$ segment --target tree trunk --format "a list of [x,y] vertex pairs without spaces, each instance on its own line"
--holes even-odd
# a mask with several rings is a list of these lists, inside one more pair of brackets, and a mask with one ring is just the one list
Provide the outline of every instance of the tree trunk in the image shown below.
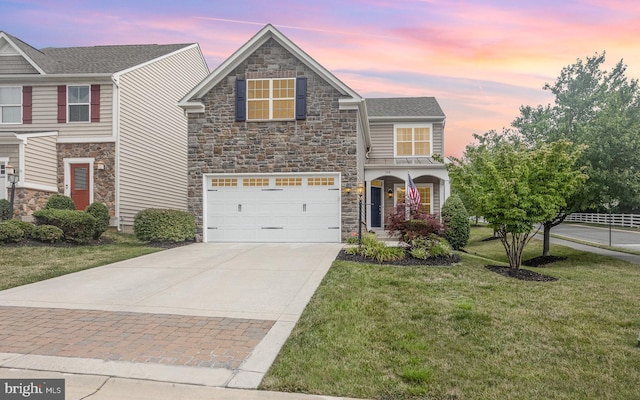
[[544,225],[543,242],[543,257],[549,257],[550,255],[550,231],[553,225],[550,223],[545,223]]

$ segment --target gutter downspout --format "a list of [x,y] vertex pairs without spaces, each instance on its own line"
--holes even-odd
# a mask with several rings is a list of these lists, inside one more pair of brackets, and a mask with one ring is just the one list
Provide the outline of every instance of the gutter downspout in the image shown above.
[[114,176],[115,198],[115,214],[117,230],[122,233],[123,229],[123,222],[120,215],[120,134],[119,136],[120,128],[120,92],[119,76],[115,75],[111,77],[114,85],[113,96],[112,119],[113,117],[113,136],[115,140],[114,169],[115,167]]

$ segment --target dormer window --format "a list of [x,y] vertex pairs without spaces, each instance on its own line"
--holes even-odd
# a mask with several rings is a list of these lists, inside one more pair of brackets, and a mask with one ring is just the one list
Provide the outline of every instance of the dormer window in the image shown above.
[[0,123],[5,124],[18,124],[22,123],[22,87],[0,87]]
[[68,122],[90,122],[90,85],[85,86],[68,86]]
[[417,125],[399,124],[395,126],[395,153],[396,157],[427,157],[432,155],[432,128],[431,124],[425,125]]

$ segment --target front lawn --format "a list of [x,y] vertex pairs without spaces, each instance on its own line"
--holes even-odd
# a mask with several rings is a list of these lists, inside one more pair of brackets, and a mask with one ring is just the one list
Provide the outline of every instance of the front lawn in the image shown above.
[[132,235],[121,234],[109,231],[104,233],[105,244],[95,245],[72,245],[68,247],[39,245],[29,246],[20,246],[0,244],[0,290],[6,289],[74,272],[107,264],[159,251],[160,249],[146,246]]
[[[487,228],[473,228],[467,254],[461,254],[462,262],[452,267],[399,267],[341,261],[334,263],[261,385],[261,389],[378,399],[637,399],[640,379],[640,348],[636,347],[640,326],[640,266],[552,245],[552,254],[568,259],[534,270],[558,278],[556,282],[530,282],[505,277],[488,270],[483,266],[507,261],[499,241],[481,241],[492,234]],[[523,259],[541,255],[541,242],[531,242]]]

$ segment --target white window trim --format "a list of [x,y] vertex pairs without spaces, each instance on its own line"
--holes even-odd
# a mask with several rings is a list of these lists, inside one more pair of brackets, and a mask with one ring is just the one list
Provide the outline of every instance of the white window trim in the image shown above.
[[[394,153],[394,158],[408,158],[429,157],[433,156],[433,141],[434,137],[433,130],[433,123],[403,123],[401,124],[394,124],[394,135],[393,139]],[[397,132],[398,128],[429,128],[430,135],[429,146],[429,155],[397,155]],[[412,136],[412,153],[416,152],[415,151],[414,146],[415,142]]]
[[[67,123],[74,124],[85,124],[91,122],[91,85],[85,84],[68,84],[66,87],[66,115]],[[88,87],[89,91],[89,99],[88,103],[70,103],[69,98],[69,87]],[[85,121],[70,121],[70,105],[88,105],[88,119]]]
[[[430,187],[430,214],[434,213],[434,183],[414,183],[417,188],[426,187]],[[394,207],[398,205],[397,191],[399,187],[405,189],[405,194],[408,187],[408,182],[403,183],[394,184],[394,188],[393,197]]]
[[[24,103],[23,94],[23,86],[16,86],[4,85],[0,87],[1,88],[20,88],[20,104],[0,104],[0,125],[19,125],[23,123],[23,101]],[[2,106],[10,107],[20,107],[20,122],[2,122]]]
[[[254,79],[247,79],[246,90],[245,97],[246,95],[246,113],[247,121],[288,121],[295,120],[295,116],[296,110],[295,111],[296,101],[296,78],[265,78],[263,79],[258,78]],[[249,119],[249,101],[262,101],[266,99],[261,99],[249,100],[249,81],[269,81],[269,119]],[[276,100],[287,100],[291,99],[293,101],[294,109],[292,118],[273,118],[273,81],[284,81],[287,80],[293,80],[294,84],[294,94],[292,98],[279,98]]]
[[63,158],[64,168],[64,195],[70,197],[71,193],[70,186],[70,164],[89,164],[89,189],[90,191],[89,204],[94,203],[94,164],[95,158]]

